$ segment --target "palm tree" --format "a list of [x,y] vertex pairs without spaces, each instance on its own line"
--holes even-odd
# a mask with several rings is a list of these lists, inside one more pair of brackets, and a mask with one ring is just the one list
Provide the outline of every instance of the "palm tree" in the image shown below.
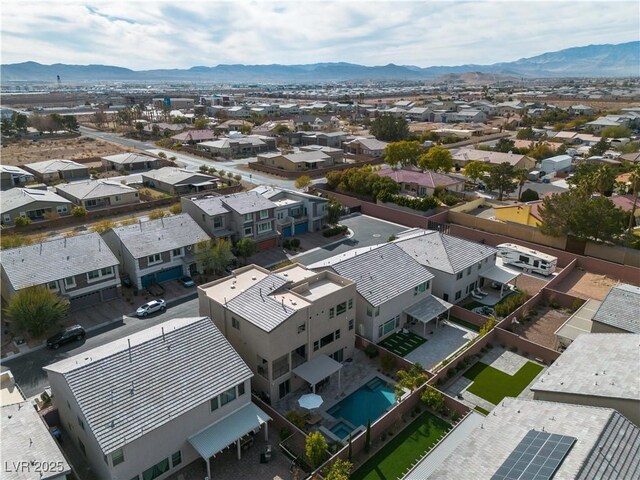
[[520,200],[523,187],[528,180],[528,173],[526,169],[518,169],[515,173],[514,179],[517,180],[519,186],[518,195],[518,200]]
[[598,168],[594,175],[594,179],[596,190],[603,195],[605,195],[605,192],[612,192],[615,182],[615,172],[609,167],[605,165]]
[[629,179],[631,186],[633,198],[633,203],[630,216],[628,229],[630,233],[633,229],[635,224],[635,213],[637,205],[638,198],[638,194],[640,191],[640,164],[636,164],[632,169]]

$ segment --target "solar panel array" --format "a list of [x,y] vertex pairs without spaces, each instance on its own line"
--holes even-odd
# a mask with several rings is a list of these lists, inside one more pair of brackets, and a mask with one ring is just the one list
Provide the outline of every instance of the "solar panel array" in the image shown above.
[[503,463],[490,480],[551,480],[576,440],[575,437],[553,434],[534,430],[530,430]]

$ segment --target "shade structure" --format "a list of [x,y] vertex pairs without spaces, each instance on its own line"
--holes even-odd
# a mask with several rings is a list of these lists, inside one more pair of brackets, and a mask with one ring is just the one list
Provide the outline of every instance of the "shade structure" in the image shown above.
[[312,409],[320,407],[323,402],[323,400],[321,396],[317,394],[313,393],[302,395],[298,401],[299,405],[304,408],[308,409]]
[[[308,382],[313,388],[315,394],[315,385],[325,378],[328,377],[337,371],[338,373],[342,367],[341,363],[336,361],[324,354],[320,354],[311,360],[304,363],[293,370],[293,373]],[[338,381],[340,382],[340,377],[338,377]]]
[[444,300],[432,295],[430,295],[415,303],[408,308],[404,310],[405,313],[422,322],[428,322],[449,310],[454,306]]
[[503,268],[499,266],[494,266],[489,269],[479,273],[479,276],[492,281],[496,282],[500,284],[505,284],[511,281],[520,275],[520,273],[515,273],[509,270]]

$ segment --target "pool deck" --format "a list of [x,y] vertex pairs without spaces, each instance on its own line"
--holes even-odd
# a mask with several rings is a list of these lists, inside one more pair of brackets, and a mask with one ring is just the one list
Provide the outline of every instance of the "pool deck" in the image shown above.
[[[403,357],[413,363],[420,363],[423,367],[429,371],[443,360],[461,348],[471,340],[477,337],[478,333],[454,323],[444,321],[437,329],[431,321],[426,327],[426,334],[427,342],[419,346],[408,354]],[[411,326],[411,331],[417,335],[424,336],[424,326],[421,324]]]

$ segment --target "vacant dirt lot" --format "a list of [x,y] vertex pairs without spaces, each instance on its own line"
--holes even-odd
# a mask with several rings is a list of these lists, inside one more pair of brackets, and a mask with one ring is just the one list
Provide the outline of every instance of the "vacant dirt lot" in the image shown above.
[[603,275],[594,274],[581,270],[575,269],[558,285],[556,289],[584,299],[592,298],[596,300],[603,300],[612,286],[618,285],[622,283],[617,279]]
[[71,160],[89,157],[97,157],[127,152],[132,150],[111,143],[86,137],[78,137],[78,138],[51,140],[39,140],[38,142],[24,141],[3,146],[1,150],[2,159],[2,163],[6,165],[19,165],[53,159],[67,159]]
[[525,338],[533,342],[552,349],[556,348],[554,332],[569,318],[571,314],[565,311],[552,309],[551,307],[545,307],[538,310],[538,315],[536,320],[526,326],[517,325],[516,333]]

